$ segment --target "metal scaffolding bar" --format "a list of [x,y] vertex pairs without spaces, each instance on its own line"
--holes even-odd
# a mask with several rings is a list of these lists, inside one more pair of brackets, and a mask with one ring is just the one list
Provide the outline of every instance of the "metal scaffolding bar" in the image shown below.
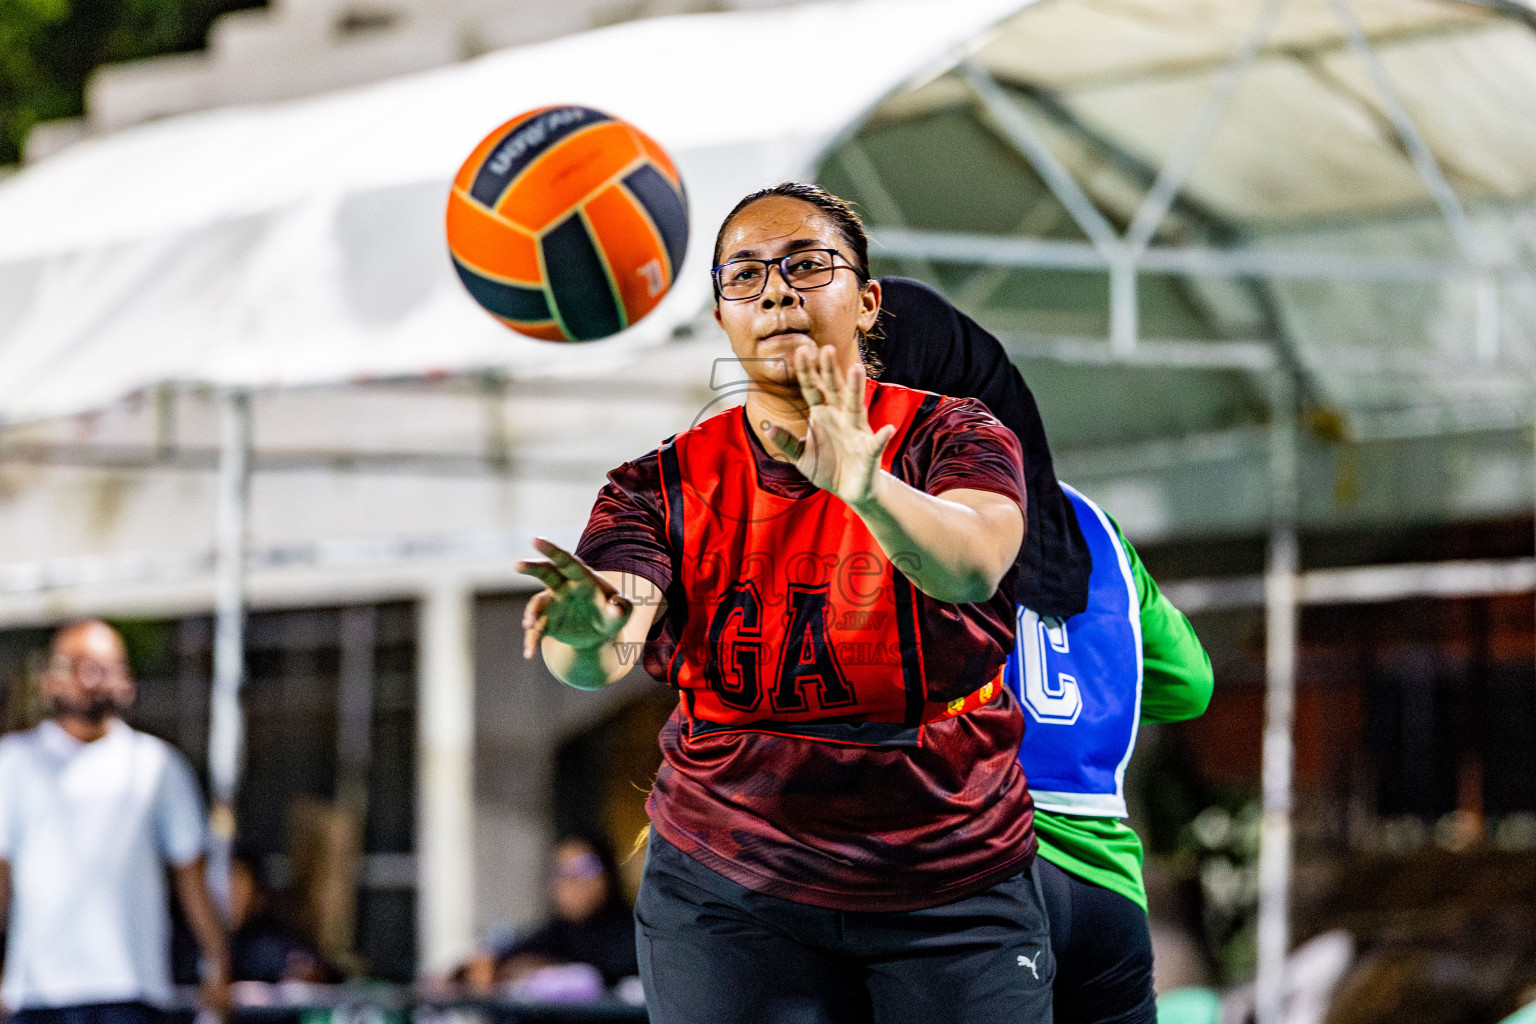
[[[487,562],[519,558],[527,553],[527,535],[502,531],[485,531],[409,538],[343,538],[246,550],[245,572],[367,570],[399,564],[422,565]],[[220,572],[226,566],[213,551],[191,553],[96,556],[0,565],[0,598],[152,583],[173,583],[205,579]],[[506,584],[514,590],[526,581],[512,577]],[[216,576],[222,586],[225,577]]]
[[[1123,143],[1087,121],[1055,91],[1035,82],[1005,79],[994,73],[993,78],[1011,91],[1022,95],[1040,115],[1093,152],[1095,165],[1105,165],[1144,192],[1157,180],[1158,168],[1127,148]],[[1241,234],[1232,222],[1196,197],[1184,192],[1175,197],[1170,211],[1198,224],[1219,240],[1234,239]]]
[[[1371,77],[1388,118],[1415,169],[1425,184],[1466,260],[1486,268],[1492,262],[1486,246],[1435,156],[1407,109],[1390,76],[1346,0],[1329,0],[1345,32],[1351,49]],[[1474,343],[1473,355],[1480,361],[1491,362],[1497,359],[1500,342],[1500,304],[1497,277],[1486,272],[1476,283]]]
[[[857,138],[851,138],[837,150],[839,161],[856,188],[866,207],[876,220],[900,228],[906,228],[908,223],[900,204],[890,192],[875,165]],[[938,276],[932,264],[924,257],[914,257],[906,260],[908,272],[932,282],[937,282]]]
[[445,578],[422,594],[418,616],[418,753],[416,847],[417,851],[418,974],[424,978],[444,975],[474,950],[475,896],[473,755],[474,730],[474,592],[461,580]]
[[210,718],[209,769],[212,808],[210,816],[211,838],[208,867],[210,885],[220,905],[228,912],[230,864],[236,828],[235,809],[243,757],[244,727],[240,696],[244,673],[244,578],[252,432],[251,397],[241,390],[225,393],[221,409],[216,548],[214,565],[216,579],[214,657]]
[[[1155,246],[1146,248],[1136,260],[1139,270],[1177,275],[1288,280],[1347,280],[1373,282],[1432,282],[1454,279],[1477,280],[1487,269],[1459,261],[1402,257],[1378,257],[1246,248],[1223,249],[1200,246]],[[1113,262],[1090,243],[1038,238],[884,228],[876,229],[871,235],[877,255],[899,258],[925,257],[943,262],[991,264],[1010,267],[1067,270],[1111,270]]]
[[1233,341],[1165,340],[1142,341],[1131,353],[1122,352],[1101,340],[1085,338],[1012,335],[1000,332],[999,339],[1012,360],[1041,360],[1071,365],[1122,366],[1149,368],[1232,370],[1259,372],[1272,369],[1278,361],[1272,346],[1262,341]]
[[1118,233],[1080,186],[1067,168],[1060,162],[1030,121],[993,77],[970,60],[957,65],[955,73],[981,105],[987,123],[1027,161],[1093,244],[1107,258],[1121,247]]
[[1137,349],[1139,332],[1138,275],[1135,257],[1120,247],[1110,265],[1110,344],[1115,353],[1122,356],[1129,356]]
[[1501,346],[1501,303],[1499,280],[1494,274],[1487,274],[1478,279],[1475,286],[1475,324],[1474,355],[1479,364],[1492,364],[1498,360]]
[[1297,416],[1295,383],[1285,371],[1273,374],[1270,441],[1271,530],[1264,590],[1266,619],[1266,686],[1265,721],[1262,745],[1262,817],[1258,874],[1259,901],[1257,931],[1256,1024],[1281,1024],[1285,960],[1289,946],[1288,902],[1291,870],[1291,825],[1297,632],[1297,581],[1299,558],[1296,525],[1297,506]]
[[1485,9],[1524,23],[1529,28],[1536,32],[1536,9],[1526,5],[1519,0],[1455,0],[1467,6]]
[[[1298,576],[1297,601],[1303,606],[1386,602],[1416,598],[1462,598],[1536,592],[1536,558],[1395,564],[1310,570]],[[527,536],[508,532],[397,539],[342,540],[248,551],[247,571],[266,574],[286,572],[354,572],[399,565],[414,567],[417,572],[439,572],[442,566],[507,564],[526,554]],[[214,557],[206,553],[181,556],[120,556],[71,559],[0,566],[0,598],[66,594],[70,592],[208,580]],[[1251,433],[1240,429],[1151,443],[1102,454],[1063,450],[1057,462],[1074,464],[1073,476],[1109,475],[1195,461],[1218,461],[1242,457],[1252,450]],[[1236,576],[1171,580],[1160,585],[1173,603],[1188,614],[1257,608],[1264,605],[1264,576]],[[398,598],[420,590],[420,583],[403,583],[388,590]],[[526,584],[510,576],[505,586],[518,590]],[[1085,455],[1094,459],[1095,465],[1074,465]]]
[[[1298,576],[1297,601],[1302,606],[1384,603],[1412,599],[1460,599],[1536,593],[1536,558],[1467,560],[1432,563],[1409,563],[1310,570]],[[1265,579],[1259,576],[1171,580],[1160,588],[1180,610],[1191,615],[1262,607],[1265,599]]]
[[1243,78],[1257,59],[1263,43],[1270,33],[1287,0],[1267,0],[1238,51],[1223,69],[1209,99],[1197,116],[1190,130],[1164,164],[1128,228],[1125,241],[1132,253],[1137,254],[1147,246],[1213,135]]
[[[308,472],[318,470],[335,472],[443,476],[491,476],[541,480],[586,482],[601,479],[610,466],[608,460],[553,457],[525,454],[512,458],[504,466],[484,452],[379,451],[367,452],[292,449],[285,451],[270,451],[250,456],[250,470],[254,473]],[[157,469],[187,472],[218,471],[222,457],[220,449],[211,447],[181,447],[168,454],[153,446],[109,443],[0,442],[0,464],[95,468],[124,471]]]
[[1485,257],[1484,247],[1460,200],[1406,108],[1390,77],[1346,0],[1329,0],[1345,32],[1351,49],[1372,79],[1387,115],[1399,139],[1468,260],[1477,263]]

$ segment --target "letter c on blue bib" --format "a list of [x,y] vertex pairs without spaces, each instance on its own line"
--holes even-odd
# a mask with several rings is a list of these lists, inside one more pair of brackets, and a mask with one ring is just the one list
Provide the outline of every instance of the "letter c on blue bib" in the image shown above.
[[1125,817],[1124,771],[1132,753],[1139,721],[1142,679],[1140,603],[1127,554],[1110,520],[1096,504],[1064,484],[1093,559],[1087,610],[1064,621],[1044,619],[1028,607],[1018,606],[1016,647],[1005,668],[1004,679],[1026,711],[1026,728],[1019,755],[1036,805],[1044,810],[1090,816]]

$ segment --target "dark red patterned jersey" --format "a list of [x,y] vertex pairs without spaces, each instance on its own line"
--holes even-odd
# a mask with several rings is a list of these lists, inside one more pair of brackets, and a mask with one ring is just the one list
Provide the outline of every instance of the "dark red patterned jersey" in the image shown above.
[[[661,587],[668,602],[645,647],[645,668],[679,688],[684,698],[660,737],[664,760],[648,805],[655,828],[700,862],[756,891],[839,909],[908,909],[951,901],[1021,869],[1033,853],[1032,806],[1015,756],[1024,723],[1012,696],[994,681],[1012,644],[1013,600],[1006,588],[987,602],[958,605],[933,600],[911,585],[850,508],[765,452],[740,410],[733,408],[668,441],[657,452],[617,469],[600,495],[577,552],[595,568],[635,572]],[[882,466],[928,494],[967,487],[1024,499],[1017,440],[978,403],[870,383],[867,402],[872,429],[897,427]]]

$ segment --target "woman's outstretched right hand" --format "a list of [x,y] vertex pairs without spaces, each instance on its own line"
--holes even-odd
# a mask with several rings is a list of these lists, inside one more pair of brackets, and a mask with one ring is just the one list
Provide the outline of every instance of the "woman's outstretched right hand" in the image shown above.
[[525,633],[524,658],[532,658],[539,649],[542,638],[546,637],[580,650],[599,648],[617,638],[633,613],[633,603],[613,585],[572,554],[543,538],[535,538],[534,545],[547,561],[519,561],[517,571],[538,578],[546,588],[528,602],[523,619]]

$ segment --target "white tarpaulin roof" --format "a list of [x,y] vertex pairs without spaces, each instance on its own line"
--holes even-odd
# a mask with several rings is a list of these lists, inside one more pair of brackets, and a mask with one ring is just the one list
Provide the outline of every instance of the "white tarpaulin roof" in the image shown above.
[[[709,296],[706,263],[719,218],[742,194],[765,183],[811,174],[824,148],[886,94],[906,82],[942,71],[993,22],[1025,5],[1019,0],[847,0],[770,11],[646,20],[498,53],[455,67],[299,102],[228,109],[170,119],[79,144],[0,183],[0,423],[79,412],[159,382],[199,382],[235,386],[297,385],[499,369],[515,376],[607,361],[663,339],[698,314]],[[552,103],[582,103],[631,119],[670,150],[689,188],[693,232],[688,259],[673,294],[647,319],[613,340],[572,350],[521,339],[478,310],[453,276],[443,240],[442,213],[450,177],[481,136],[521,110]],[[765,39],[793,40],[796,67],[813,76],[816,88],[796,102],[782,92],[784,65],[755,58]],[[749,67],[760,102],[746,109],[719,86]]]
[[[815,176],[860,202],[874,226],[1081,238],[1030,171],[975,125],[973,100],[947,68],[966,53],[1008,87],[1067,169],[1116,224],[1127,221],[1151,184],[1134,167],[1157,168],[1177,147],[1263,7],[1260,0],[960,0],[827,0],[772,10],[633,22],[382,84],[292,103],[227,109],[150,124],[75,147],[0,184],[0,423],[90,409],[157,382],[294,385],[496,369],[516,377],[617,365],[698,315],[708,294],[704,263],[720,215],[745,191],[776,179]],[[572,349],[519,339],[476,309],[450,272],[440,222],[448,178],[477,139],[514,112],[551,101],[589,104],[632,119],[675,153],[689,186],[695,239],[676,291],[657,312],[620,338]],[[1183,195],[1236,236],[1220,240],[1175,207],[1159,239],[1454,260],[1458,253],[1329,0],[1288,0],[1189,176]],[[1536,243],[1536,34],[1519,19],[1450,0],[1347,0],[1430,148],[1498,258],[1530,266]],[[1522,401],[1505,361],[1531,362],[1536,305],[1528,274],[1503,277],[1499,364],[1465,358],[1472,319],[1468,284],[1276,282],[1270,303],[1331,404],[1354,407]],[[940,282],[992,326],[1103,337],[1103,297],[1027,271],[1001,277],[982,268],[974,285]],[[1157,299],[1167,285],[1143,280],[1143,332],[1150,337],[1259,337],[1277,328],[1243,301],[1183,315],[1188,298]],[[1224,425],[1250,416],[1239,389],[1219,378],[1213,415],[1177,424],[1052,420],[1053,434],[1069,445]],[[1464,367],[1411,380],[1341,370],[1339,346],[1398,350]],[[814,95],[797,104],[772,91],[779,63],[755,71],[766,39],[794,39],[796,64],[818,77]],[[718,86],[743,76],[762,83],[762,105],[746,117]],[[867,161],[891,194],[883,198],[844,173]],[[1196,409],[1185,380],[1169,410]],[[1076,407],[1076,388],[1059,387],[1063,403]]]
[[[1268,383],[1246,368],[1198,364],[1219,344],[1255,340],[1296,367],[1316,442],[1303,445],[1306,481],[1302,512],[1305,522],[1343,526],[1530,514],[1530,429],[1536,321],[1536,11],[1499,0],[1282,0],[1212,0],[1051,0],[1024,8],[979,44],[966,67],[893,95],[827,156],[817,180],[863,206],[874,237],[875,272],[921,275],[1006,339],[1039,401],[1060,472],[1117,514],[1137,539],[1261,530],[1268,514]],[[1080,218],[1040,174],[1041,161],[1017,140],[1033,134],[1115,236],[1124,235],[1170,161],[1189,173],[1150,241],[1166,255],[1216,254],[1171,272],[1146,262],[1136,284],[1139,355],[1110,364],[1109,269],[1066,259],[1097,252]],[[1403,136],[1401,114],[1455,198],[1446,204]],[[1482,271],[1444,207],[1458,205],[1489,269]],[[1261,256],[1290,261],[1275,273],[1218,271]]]
[[[1477,351],[1477,296],[1471,272],[1394,280],[1283,274],[1264,283],[1263,297],[1197,275],[1141,281],[1143,338],[1283,338],[1328,404],[1354,410],[1471,402],[1504,406],[1526,402],[1526,368],[1536,359],[1536,19],[1497,12],[1494,4],[1415,0],[1286,0],[1257,42],[1253,60],[1190,161],[1177,206],[1161,221],[1156,242],[1315,257],[1396,259],[1476,268],[1404,142],[1372,68],[1357,52],[1338,7],[1348,10],[1429,156],[1456,197],[1492,268],[1494,351]],[[1272,2],[1259,0],[1056,0],[1031,6],[1003,24],[971,59],[995,78],[1098,210],[1122,230],[1145,201],[1154,177],[1181,149]],[[1080,241],[1087,238],[1025,160],[1002,144],[959,75],[945,75],[892,96],[827,162],[821,180],[864,205],[878,239],[886,227]],[[1107,285],[1048,287],[1037,267],[1002,278],[988,268],[939,267],[938,274],[909,264],[898,268],[936,278],[957,301],[992,326],[1024,333],[1105,337]],[[1099,429],[1137,436],[1169,432],[1143,418],[1095,416]],[[1196,404],[1185,390],[1164,408],[1189,412]]]
[[[1036,392],[1061,468],[1142,538],[1249,533],[1267,523],[1267,384],[1246,368],[1202,363],[1198,345],[1228,341],[1289,353],[1320,434],[1303,446],[1305,489],[1302,520],[1336,526],[1497,517],[1530,510],[1529,390],[1536,338],[1536,15],[1508,0],[1285,0],[1151,242],[1231,255],[1431,267],[1406,276],[1141,272],[1136,288],[1141,352],[1168,341],[1195,365],[1063,360],[1047,352],[1108,352],[1110,290],[1105,269],[989,261],[1001,242],[1026,255],[1040,242],[1089,249],[1083,229],[975,90],[972,72],[985,73],[1115,231],[1125,231],[1165,161],[1176,154],[1272,0],[819,0],[776,10],[635,22],[384,84],[307,100],[176,118],[80,145],[0,183],[0,423],[93,409],[160,382],[296,385],[493,370],[517,377],[584,372],[580,387],[563,391],[592,429],[572,433],[538,386],[513,401],[513,446],[526,465],[607,467],[634,452],[626,427],[659,437],[679,426],[657,413],[661,380],[707,386],[711,342],[650,348],[703,312],[709,237],[727,206],[750,188],[789,176],[812,177],[860,204],[873,229],[875,269],[926,276],[1006,340]],[[696,238],[675,295],[627,336],[581,347],[522,341],[475,308],[451,274],[441,218],[449,177],[476,140],[516,111],[547,102],[587,103],[633,119],[676,154],[689,185]],[[1378,81],[1353,45],[1340,7],[1348,10],[1493,261],[1485,275],[1472,264],[1405,145]],[[283,438],[307,449],[439,448],[418,423],[325,422],[311,409]],[[820,87],[800,104],[772,91],[782,62],[761,55],[784,39]],[[899,252],[897,232],[984,242],[965,259]],[[747,117],[715,87],[729,79],[757,82],[764,99]],[[587,401],[595,377],[610,382],[602,400]],[[305,403],[312,397],[289,391],[263,401]],[[532,505],[554,508],[545,478]]]
[[[1286,0],[1214,137],[1191,172],[1188,191],[1232,220],[1253,225],[1289,225],[1301,220],[1388,214],[1431,201],[1423,182],[1401,149],[1368,69],[1350,48],[1344,26],[1330,0]],[[1157,166],[1167,159],[1263,8],[1256,0],[1124,0],[1112,3],[1048,3],[1022,13],[978,58],[1000,78],[1049,89],[1078,117]],[[1377,54],[1426,142],[1463,198],[1527,199],[1536,191],[1536,39],[1529,26],[1486,5],[1440,0],[1348,0],[1348,9]],[[1085,171],[1080,153],[1062,149],[1070,164]]]

